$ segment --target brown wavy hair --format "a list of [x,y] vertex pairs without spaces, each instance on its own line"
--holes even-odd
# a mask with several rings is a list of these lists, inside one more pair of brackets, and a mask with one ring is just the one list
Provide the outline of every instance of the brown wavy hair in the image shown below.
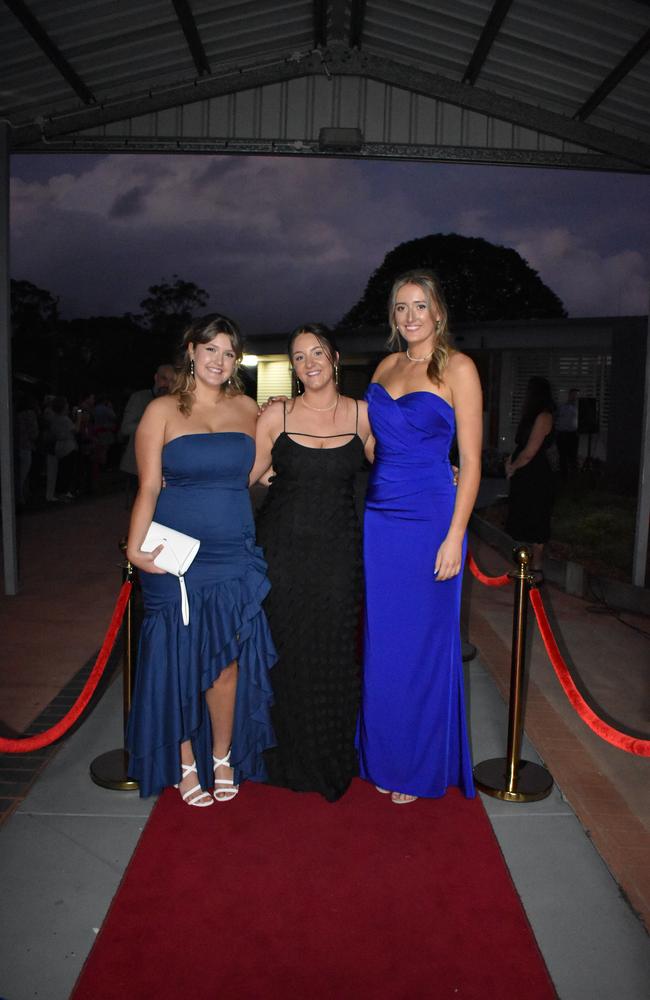
[[218,314],[209,314],[193,321],[184,333],[182,341],[183,360],[171,393],[179,398],[178,408],[185,416],[189,416],[192,410],[196,385],[195,379],[191,372],[191,358],[188,347],[209,343],[221,332],[229,337],[236,356],[236,369],[224,387],[225,396],[234,396],[243,394],[244,386],[236,372],[243,356],[243,343],[238,325],[226,316]]
[[439,325],[436,325],[436,339],[433,355],[427,367],[427,375],[435,384],[439,385],[452,352],[450,341],[448,310],[441,284],[433,271],[417,269],[402,274],[394,281],[389,298],[388,315],[391,332],[388,343],[391,350],[401,350],[401,340],[395,316],[397,294],[404,285],[411,284],[417,285],[423,292],[432,315],[436,309],[440,318]]

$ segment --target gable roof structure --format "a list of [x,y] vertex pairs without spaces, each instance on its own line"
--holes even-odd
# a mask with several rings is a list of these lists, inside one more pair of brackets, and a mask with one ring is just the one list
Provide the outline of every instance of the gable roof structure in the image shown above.
[[650,0],[391,0],[88,0],[5,0],[0,6],[1,118],[10,124],[11,151],[156,150],[343,155],[641,171],[650,171]]

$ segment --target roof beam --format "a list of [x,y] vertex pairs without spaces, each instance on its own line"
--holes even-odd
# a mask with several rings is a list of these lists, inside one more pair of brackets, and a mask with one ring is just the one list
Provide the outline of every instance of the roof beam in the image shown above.
[[313,0],[313,48],[325,48],[327,44],[327,0]]
[[364,23],[366,0],[352,0],[351,6],[350,29],[349,44],[352,49],[361,47]]
[[67,82],[84,104],[89,105],[95,104],[96,100],[93,94],[65,58],[23,0],[5,0],[6,5],[20,22],[23,27]]
[[646,169],[650,167],[650,144],[583,122],[579,122],[559,113],[481,88],[471,87],[441,75],[393,60],[354,52],[328,60],[327,64],[332,75],[353,75],[366,77],[517,125],[562,139],[568,142],[601,152],[629,162]]
[[650,49],[650,28],[608,75],[599,86],[578,110],[574,116],[576,120],[584,121],[638,63]]
[[184,34],[198,74],[202,76],[210,74],[211,70],[198,30],[194,17],[189,4],[189,0],[172,0],[175,12]]
[[609,155],[644,169],[650,168],[650,144],[532,105],[479,88],[471,87],[443,76],[419,69],[414,66],[381,57],[370,56],[365,52],[335,49],[324,53],[292,54],[272,63],[249,63],[220,75],[213,75],[196,81],[99,106],[95,108],[51,117],[40,124],[32,123],[15,127],[12,131],[13,150],[39,144],[42,139],[51,139],[160,110],[271,84],[328,72],[333,76],[339,75],[365,77],[562,139],[568,142]]
[[169,136],[147,137],[132,137],[79,135],[66,139],[48,141],[47,150],[73,151],[154,152],[246,153],[253,154],[348,158],[360,156],[364,158],[397,160],[402,159],[442,162],[478,163],[568,169],[638,172],[625,161],[606,155],[584,152],[562,152],[488,147],[364,142],[360,154],[334,150],[322,151],[318,140],[302,140],[282,138],[268,138],[188,137],[178,138]]
[[329,33],[331,41],[337,41],[345,44],[345,22],[346,0],[330,0],[330,31]]
[[494,0],[493,6],[466,69],[462,80],[464,84],[474,85],[511,5],[512,0]]

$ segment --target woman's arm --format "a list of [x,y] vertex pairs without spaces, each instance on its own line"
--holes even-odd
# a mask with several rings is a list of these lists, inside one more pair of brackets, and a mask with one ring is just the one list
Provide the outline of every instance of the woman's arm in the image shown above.
[[358,408],[358,415],[359,419],[358,432],[364,446],[364,451],[366,459],[372,464],[374,462],[375,440],[370,425],[368,414],[368,404],[362,400],[357,402]]
[[257,420],[256,431],[256,451],[254,464],[249,477],[249,485],[252,485],[262,478],[272,465],[271,453],[274,442],[278,434],[284,411],[284,404],[280,406],[273,404],[263,411]]
[[511,478],[514,473],[528,464],[540,449],[545,439],[552,429],[553,423],[553,419],[551,414],[547,412],[541,412],[536,418],[525,446],[514,461],[509,458],[506,462],[506,474],[507,478]]
[[481,471],[482,422],[482,394],[479,377],[475,365],[466,355],[455,354],[449,362],[449,373],[446,377],[451,390],[455,413],[459,459],[458,482],[454,510],[448,533],[437,554],[435,572],[438,581],[452,578],[460,572],[462,561],[462,543],[479,488]]
[[138,568],[147,572],[159,574],[166,572],[153,564],[154,560],[162,548],[162,544],[150,553],[141,552],[141,547],[152,520],[162,484],[162,450],[164,442],[166,422],[166,407],[162,400],[151,403],[145,412],[136,431],[135,446],[139,480],[139,485],[132,511],[127,544],[127,559]]

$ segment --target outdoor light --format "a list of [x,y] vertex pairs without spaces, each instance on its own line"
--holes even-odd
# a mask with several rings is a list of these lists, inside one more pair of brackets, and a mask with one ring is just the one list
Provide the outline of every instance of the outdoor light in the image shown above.
[[319,147],[322,151],[326,150],[337,151],[360,151],[364,142],[363,132],[358,128],[324,127],[319,130]]
[[242,365],[246,367],[256,367],[258,364],[258,356],[253,354],[244,354],[242,358]]

